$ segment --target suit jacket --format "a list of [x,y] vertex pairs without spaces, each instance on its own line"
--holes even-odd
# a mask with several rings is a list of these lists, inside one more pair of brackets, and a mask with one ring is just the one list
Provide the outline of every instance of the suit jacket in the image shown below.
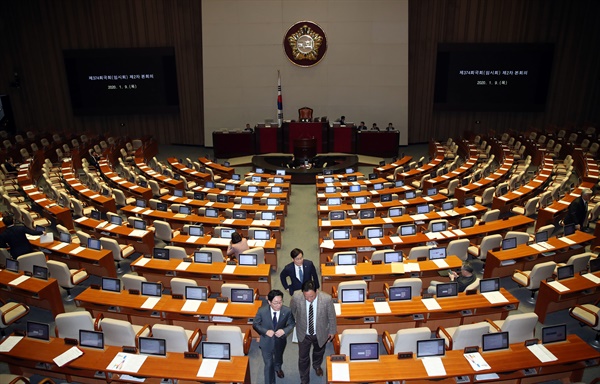
[[40,235],[44,232],[39,232],[22,225],[13,225],[6,228],[0,235],[0,247],[10,247],[10,254],[15,259],[19,256],[24,254],[33,252],[33,248],[26,237],[26,234],[35,235]]
[[[273,349],[276,342],[286,343],[287,337],[293,330],[295,322],[290,308],[284,305],[282,306],[280,311],[277,325],[277,329],[273,329],[273,323],[271,315],[270,307],[268,304],[262,306],[257,312],[257,314],[253,322],[253,327],[260,335],[260,349]],[[271,330],[275,331],[278,329],[283,329],[286,335],[279,338],[275,336],[271,337],[266,336],[266,331]]]
[[[316,335],[319,346],[323,346],[327,341],[329,334],[335,334],[337,331],[337,323],[335,310],[331,296],[321,291],[317,291],[317,298],[318,302],[317,306],[316,321],[317,326],[316,331]],[[291,310],[296,322],[296,333],[299,342],[303,341],[307,332],[307,305],[302,291],[296,291],[292,298],[290,306]]]
[[587,215],[587,211],[585,203],[582,197],[580,196],[571,202],[568,208],[568,211],[564,221],[565,224],[572,224],[570,223],[579,224],[582,228]]
[[[303,275],[304,281],[300,281],[296,276],[296,267],[293,262],[286,265],[282,271],[280,275],[280,279],[283,286],[292,296],[296,290],[301,290],[303,283],[312,279],[315,283],[315,287],[318,289],[320,285],[315,266],[312,261],[304,259],[303,262]],[[288,277],[290,278],[291,284],[288,284]]]

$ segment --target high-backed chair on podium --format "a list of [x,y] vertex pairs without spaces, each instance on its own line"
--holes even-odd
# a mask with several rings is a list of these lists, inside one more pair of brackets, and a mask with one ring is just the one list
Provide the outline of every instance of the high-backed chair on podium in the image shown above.
[[299,121],[302,122],[308,122],[312,121],[313,115],[313,109],[308,107],[303,107],[298,110],[299,114]]

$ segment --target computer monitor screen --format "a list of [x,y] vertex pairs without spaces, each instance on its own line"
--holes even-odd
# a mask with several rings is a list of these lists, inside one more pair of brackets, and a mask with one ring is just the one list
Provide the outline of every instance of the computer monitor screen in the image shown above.
[[211,342],[203,341],[201,349],[202,349],[202,358],[204,359],[231,360],[230,343],[223,343]]
[[445,259],[447,255],[446,248],[444,247],[436,247],[434,248],[429,248],[428,252],[429,254],[429,259],[432,260],[441,259]]
[[495,333],[482,334],[482,351],[485,352],[493,351],[504,350],[509,348],[509,336],[508,332],[499,332]]
[[324,179],[324,183],[332,183],[334,182],[334,178],[332,177],[325,177]]
[[142,282],[141,285],[141,294],[145,296],[161,297],[162,293],[162,284],[160,283],[148,282]]
[[351,175],[353,176],[348,176],[347,179],[348,182],[356,182],[358,179],[356,175]]
[[206,195],[202,192],[194,192],[194,199],[199,200],[204,200],[205,196]]
[[506,194],[507,194],[508,190],[508,186],[504,185],[506,186],[502,186],[499,191],[498,196],[502,196]]
[[115,292],[120,292],[121,290],[121,281],[118,279],[114,278],[102,277],[101,283],[102,289],[102,290],[106,291]]
[[361,186],[359,185],[351,185],[349,188],[349,192],[360,192],[361,190]]
[[443,221],[444,222],[433,222],[431,228],[432,232],[439,232],[446,231],[447,229],[447,222]]
[[147,207],[146,206],[146,201],[142,199],[136,199],[136,207],[143,208]]
[[473,181],[476,182],[480,180],[482,175],[481,174],[480,172],[473,174]]
[[181,214],[187,215],[191,214],[191,208],[188,206],[182,205],[181,207],[180,205],[179,212]]
[[373,189],[376,190],[382,190],[384,186],[383,185],[382,183],[375,183],[377,184],[373,184]]
[[224,194],[217,194],[216,200],[218,201],[216,202],[227,203],[228,201],[228,196]]
[[502,240],[502,250],[508,250],[513,249],[517,247],[517,238],[515,237],[509,237],[511,238],[506,238]]
[[333,240],[346,240],[350,239],[350,231],[346,229],[336,229],[332,230],[332,236]]
[[33,265],[32,270],[32,276],[39,279],[46,280],[48,279],[48,268],[41,266],[37,265]]
[[403,260],[403,255],[402,251],[392,251],[388,252],[384,252],[384,263],[402,262]]
[[487,278],[489,279],[484,279],[480,280],[480,293],[492,292],[499,291],[500,287],[499,278]]
[[208,290],[206,287],[190,286],[186,286],[185,289],[185,296],[186,300],[197,300],[206,301],[208,297]]
[[435,188],[428,188],[427,191],[427,196],[435,196],[437,193],[437,189]]
[[377,174],[375,173],[369,173],[368,175],[368,179],[370,180],[377,179]]
[[208,181],[205,183],[205,187],[208,188],[215,188],[215,183],[212,181]]
[[179,197],[183,197],[184,195],[184,190],[180,189],[175,189],[174,192],[174,196]]
[[236,180],[237,181],[241,180],[241,175],[239,174],[232,174],[232,180]]
[[211,217],[215,218],[218,217],[218,210],[215,208],[206,208],[205,211],[205,217]]
[[264,171],[262,168],[256,168],[255,171],[255,173],[261,174],[265,172]]
[[453,297],[458,295],[458,284],[455,282],[451,282],[449,283],[437,284],[436,287],[436,297],[438,298]]
[[199,236],[199,237],[203,236],[203,227],[199,226],[189,226],[189,235],[192,236]]
[[344,220],[344,215],[345,217],[344,211],[331,211],[329,215],[329,220]]
[[220,237],[222,238],[231,239],[232,235],[235,231],[235,229],[226,228],[222,228],[220,232]]
[[282,187],[278,186],[272,186],[271,188],[271,192],[274,193],[282,193],[283,190]]
[[400,227],[400,235],[403,236],[415,235],[416,233],[416,226],[414,225],[404,225]]
[[395,187],[400,187],[404,186],[404,181],[402,180],[397,180],[395,183]]
[[406,192],[405,193],[405,199],[414,199],[416,196],[416,192],[414,191],[408,191]]
[[474,226],[475,224],[475,219],[471,217],[466,217],[468,218],[462,218],[460,221],[460,228],[469,228]]
[[279,184],[284,182],[284,179],[281,177],[274,177],[273,180],[274,183],[279,183]]
[[19,262],[16,260],[7,258],[5,262],[6,262],[6,269],[13,272],[18,272],[19,270]]
[[135,220],[134,219],[133,224],[134,229],[143,230],[147,229],[146,228],[146,223],[142,220]]
[[576,228],[574,223],[570,224],[566,224],[564,227],[564,236],[568,236],[574,233],[575,233]]
[[600,271],[600,257],[592,259],[590,259],[589,264],[589,270],[591,273],[595,272]]
[[247,212],[246,210],[242,210],[234,209],[233,212],[233,217],[234,219],[243,220],[247,218]]
[[336,191],[336,187],[334,186],[326,186],[325,189],[325,193],[335,193]]
[[471,206],[475,205],[475,198],[473,197],[468,197],[464,199],[466,200],[465,201],[464,205],[467,206]]
[[70,243],[71,241],[71,236],[69,233],[61,232],[59,234],[59,240],[62,242],[66,243]]
[[225,190],[231,191],[235,191],[235,185],[233,184],[228,183],[226,184],[225,185]]
[[354,204],[366,204],[367,202],[367,197],[363,196],[358,196],[354,198]]
[[[148,185],[147,181],[143,180],[140,180],[138,183],[139,186],[143,188],[147,188],[148,186]],[[138,205],[136,204],[136,206],[140,206]],[[134,181],[133,179],[132,182]]]
[[153,258],[156,259],[165,260],[169,260],[169,249],[155,247],[153,250]]
[[379,360],[379,342],[374,342],[372,343],[352,343],[349,345],[350,361],[375,361]]
[[31,321],[27,321],[26,326],[26,335],[28,338],[32,338],[47,341],[49,341],[50,333],[49,324]]
[[251,179],[252,182],[259,183],[261,182],[261,177],[259,176],[252,176]]
[[94,210],[92,210],[91,213],[91,218],[95,220],[101,220],[101,215],[100,211]]
[[90,249],[95,250],[100,250],[101,248],[101,241],[98,239],[89,238],[88,241],[87,247]]
[[337,265],[356,265],[357,263],[357,254],[355,253],[341,253],[337,255]]
[[411,300],[412,294],[412,288],[409,286],[395,286],[397,287],[391,286],[393,287],[389,287],[388,298],[389,296],[389,301],[394,301]]
[[232,288],[231,291],[231,302],[238,303],[253,303],[254,301],[254,290],[250,288]]
[[279,199],[277,198],[267,198],[267,205],[270,206],[275,206],[279,205]]
[[194,254],[194,262],[199,263],[211,264],[212,262],[212,254],[209,252],[199,251],[195,251]]
[[331,175],[333,174],[333,170],[329,169],[324,169],[323,171],[323,175]]
[[544,242],[548,241],[548,232],[546,231],[541,231],[535,234],[535,242],[537,243]]
[[558,325],[542,327],[542,344],[545,344],[557,342],[566,341],[567,335],[567,329],[566,324],[560,324]]
[[574,277],[574,265],[566,265],[557,268],[557,279],[560,280]]
[[259,191],[259,190],[258,186],[253,185],[249,185],[251,186],[248,186],[248,192],[253,193],[255,193]]
[[277,169],[276,171],[276,175],[283,176],[285,176],[286,172],[284,169]]
[[393,207],[388,210],[388,217],[395,217],[402,216],[402,208],[398,207]]
[[383,236],[383,228],[378,228],[368,228],[367,230],[366,237],[370,239],[373,238],[382,238]]
[[442,205],[442,210],[445,211],[453,210],[454,208],[454,204],[451,202],[444,202]]
[[375,216],[375,210],[373,209],[366,209],[368,210],[363,210],[359,211],[359,218],[362,219],[373,219]]
[[257,240],[269,240],[270,238],[270,231],[268,230],[254,230],[254,239]]
[[123,221],[121,217],[120,216],[112,215],[111,214],[110,219],[111,224],[116,225],[122,225],[122,221]]
[[365,290],[361,288],[357,288],[353,289],[342,289],[340,294],[342,303],[361,303],[365,301]]
[[257,265],[257,261],[258,255],[256,254],[245,254],[243,253],[238,255],[238,265],[243,266],[255,266]]
[[417,340],[417,358],[430,357],[435,357],[433,356],[441,357],[445,355],[445,344],[444,339],[439,338],[435,339]]
[[276,219],[276,212],[262,211],[260,216],[261,218],[261,220],[271,220],[271,221]]
[[104,337],[102,332],[88,330],[80,329],[79,332],[79,346],[84,347],[102,349],[104,348]]
[[390,194],[382,194],[380,197],[380,201],[383,202],[387,202],[392,200],[392,195]]
[[354,173],[354,172],[353,168],[346,168],[345,172],[346,174],[350,174]]
[[140,354],[146,355],[165,356],[167,351],[166,348],[166,339],[161,339],[146,337],[139,337],[138,340],[139,350]]
[[46,227],[45,227],[41,225],[36,225],[35,228],[36,231],[39,232],[46,232]]
[[417,205],[417,214],[425,214],[429,213],[429,208],[430,208],[428,204],[424,204],[420,205]]

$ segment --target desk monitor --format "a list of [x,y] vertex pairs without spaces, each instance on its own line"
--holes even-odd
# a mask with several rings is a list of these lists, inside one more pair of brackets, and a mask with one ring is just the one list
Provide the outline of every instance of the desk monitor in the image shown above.
[[26,326],[26,336],[29,338],[37,339],[45,341],[49,341],[50,331],[49,324],[38,322],[31,321],[27,321]]
[[119,279],[115,278],[102,277],[101,284],[102,290],[105,291],[113,292],[117,292],[117,293],[121,291],[121,282]]
[[235,191],[235,184],[234,184],[229,183],[225,184],[225,190],[230,191]]
[[451,282],[449,283],[437,284],[436,287],[436,298],[439,298],[454,297],[458,295],[458,283],[456,282]]
[[264,171],[262,168],[256,168],[255,171],[255,173],[261,174],[265,172]]
[[257,262],[258,256],[257,254],[247,254],[243,253],[238,255],[238,265],[243,266],[257,266]]
[[481,279],[480,282],[480,293],[492,292],[499,291],[500,287],[500,285],[499,278],[489,278],[487,279]]
[[258,186],[253,185],[249,185],[248,188],[248,192],[252,193],[256,193],[260,191],[259,190]]
[[417,214],[425,214],[429,213],[430,209],[430,208],[428,204],[424,204],[420,205],[417,205]]
[[229,361],[231,358],[231,352],[230,343],[223,343],[211,342],[203,341],[201,346],[202,354],[202,359],[211,359],[224,360]]
[[564,236],[568,236],[575,233],[576,228],[574,223],[570,223],[572,224],[566,224],[564,227]]
[[199,263],[211,264],[212,262],[212,252],[196,251],[194,253],[194,262]]
[[348,176],[347,179],[348,182],[356,182],[358,179],[356,175],[350,175],[352,176]]
[[357,263],[357,254],[355,253],[339,253],[337,256],[337,265],[356,265]]
[[148,282],[141,282],[141,294],[145,296],[161,297],[162,293],[162,284],[160,283]]
[[375,209],[364,209],[366,210],[361,210],[359,213],[359,218],[362,219],[373,219],[375,216]]
[[341,303],[363,303],[365,300],[365,290],[362,288],[355,288],[351,289],[342,289],[340,293]]
[[91,213],[90,217],[95,220],[101,220],[101,215],[100,211],[96,210],[92,210]]
[[443,221],[441,222],[433,222],[431,228],[432,232],[442,232],[447,230],[447,222]]
[[557,268],[557,279],[560,280],[566,279],[574,277],[574,265],[566,265]]
[[388,252],[384,252],[384,263],[403,262],[403,255],[402,251],[392,251]]
[[344,220],[345,216],[345,211],[331,211],[329,215],[329,220]]
[[361,186],[359,185],[351,185],[349,188],[349,192],[360,192],[361,190]]
[[48,280],[48,268],[41,266],[37,265],[33,265],[32,270],[32,276],[39,279],[44,280]]
[[184,197],[184,190],[180,189],[175,189],[174,192],[174,196],[179,197]]
[[133,225],[134,229],[143,230],[147,229],[146,228],[146,224],[145,221],[137,219],[133,220]]
[[267,198],[266,205],[271,206],[275,206],[279,205],[279,198]]
[[218,217],[218,209],[214,208],[206,208],[205,211],[205,217],[210,217],[214,218]]
[[88,238],[87,246],[89,249],[96,250],[101,250],[101,241],[98,239]]
[[235,229],[229,228],[222,228],[220,231],[220,237],[223,238],[227,239],[231,239],[233,233],[236,232]]
[[506,185],[505,185],[501,187],[499,191],[498,196],[502,196],[506,194],[507,194],[508,190],[508,186]]
[[16,260],[9,258],[8,258],[5,260],[6,264],[6,269],[12,272],[19,272],[19,262]]
[[400,187],[404,186],[404,181],[402,180],[397,180],[395,183],[395,187]]
[[147,207],[146,206],[146,201],[143,199],[136,199],[136,207],[143,208]]
[[411,300],[412,296],[412,290],[411,286],[391,286],[393,287],[389,287],[388,298],[389,296],[389,301],[396,301]]
[[383,202],[388,202],[392,200],[392,195],[388,193],[389,194],[384,194],[380,195],[380,201]]
[[461,229],[473,227],[475,224],[475,219],[471,217],[468,217],[460,219],[460,223],[459,224]]
[[233,218],[236,219],[241,220],[245,220],[247,217],[247,212],[246,210],[234,209],[233,212]]
[[481,172],[476,172],[473,176],[473,181],[476,182],[480,180],[482,175]]
[[[146,180],[140,180],[138,183],[139,186],[143,188],[147,188],[148,186],[148,184]],[[132,183],[134,182],[133,180]]]
[[517,238],[515,237],[510,237],[502,240],[502,250],[508,250],[513,249],[517,247]]
[[276,214],[275,212],[267,211],[262,211],[260,215],[262,221],[263,220],[269,220],[271,221],[276,220]]
[[203,227],[201,226],[188,226],[189,236],[196,236],[201,237],[204,235],[203,232]]
[[208,297],[208,291],[207,287],[191,286],[186,286],[185,289],[185,299],[188,300],[196,300],[207,301]]
[[261,182],[261,177],[259,176],[252,176],[251,179],[252,182],[259,183]]
[[353,168],[346,168],[345,172],[346,174],[350,174],[354,173],[354,172]]
[[[120,216],[115,215],[111,215],[110,218],[110,223],[114,225],[118,225],[118,226],[122,225],[123,220],[122,219]],[[70,239],[70,236],[69,237]]]
[[548,241],[548,232],[546,231],[541,231],[535,234],[535,243],[546,242]]
[[416,235],[416,225],[412,224],[410,225],[404,225],[400,226],[400,236],[405,236]]
[[373,189],[376,190],[382,190],[384,186],[383,183],[375,183],[377,184],[373,184]]
[[440,338],[435,339],[417,340],[417,358],[430,357],[441,357],[445,356],[445,344],[444,339]]
[[217,202],[223,203],[227,203],[228,201],[228,196],[224,194],[217,194],[217,198],[216,196]]
[[286,172],[284,169],[277,169],[276,171],[276,175],[281,176],[285,176]]
[[[376,173],[369,173],[368,175],[368,179],[370,180],[377,179],[378,177]],[[382,186],[383,188],[383,185]]]
[[212,181],[206,181],[205,186],[206,188],[210,188],[211,189],[215,188],[215,183]]
[[447,255],[447,251],[445,247],[433,247],[435,248],[430,248],[428,249],[429,259],[432,260],[441,259],[445,259]]
[[254,290],[251,288],[231,288],[231,303],[245,303],[250,304],[254,303]]
[[482,352],[487,352],[505,350],[509,349],[509,332],[497,332],[495,333],[482,334]]
[[336,191],[336,187],[334,186],[326,186],[325,189],[325,193],[335,193]]
[[280,186],[272,186],[271,189],[271,193],[281,193],[283,192],[283,188]]
[[427,191],[427,196],[433,196],[437,195],[437,189],[435,188],[428,188]]
[[191,209],[190,207],[185,205],[181,205],[179,209],[179,212],[180,214],[189,215],[191,214]]
[[236,173],[237,174],[232,174],[232,180],[236,180],[237,181],[241,180],[241,175]]
[[254,240],[270,240],[270,231],[266,229],[261,229],[263,230],[255,230],[254,233]]
[[466,186],[470,183],[470,179],[472,178],[469,177],[463,177],[461,181],[461,185],[462,187]]
[[102,332],[81,329],[79,331],[79,346],[82,347],[92,348],[99,349],[104,349],[104,336]]
[[170,256],[169,253],[169,249],[156,247],[153,250],[153,257],[154,259],[165,260],[169,260]]
[[144,355],[161,356],[166,356],[167,349],[166,348],[166,339],[160,339],[148,337],[139,337],[138,340],[139,350],[140,354]]
[[471,206],[475,205],[475,198],[473,197],[467,197],[466,196],[464,205],[467,206]]
[[206,195],[202,192],[194,192],[194,194],[193,195],[195,200],[204,200],[205,196]]
[[374,342],[372,343],[350,343],[349,347],[350,361],[358,362],[363,361],[379,361],[379,342]]
[[[332,177],[325,177],[324,179],[324,183],[332,183],[334,182],[334,178]],[[323,174],[329,175],[333,174],[331,173],[325,173]],[[329,170],[324,170],[327,171],[331,171]]]
[[368,228],[367,231],[366,236],[368,239],[375,238],[382,238],[383,236],[383,228],[379,227],[375,227],[377,228]]
[[412,199],[416,198],[416,192],[414,191],[406,191],[405,194],[405,199]]
[[45,227],[41,225],[36,225],[35,227],[35,231],[40,232],[44,232],[45,234],[46,230],[46,227]]
[[567,337],[567,328],[565,323],[557,325],[542,327],[542,344],[545,344],[566,341]]
[[442,203],[442,210],[445,211],[449,211],[454,209],[454,205],[453,202],[446,202]]
[[385,160],[383,160],[379,162],[380,167],[381,166],[385,166],[386,164]]
[[71,243],[71,235],[68,233],[64,232],[60,232],[59,235],[59,240],[62,242],[67,243]]
[[323,175],[331,175],[333,174],[333,170],[331,169],[324,169],[323,171]]
[[590,259],[589,264],[589,269],[590,273],[600,271],[600,257],[596,257],[598,258]]
[[402,216],[402,211],[403,211],[402,207],[393,207],[388,210],[388,217],[397,217]]
[[363,196],[358,196],[354,198],[354,204],[366,204],[367,202],[367,197]]
[[226,167],[230,167],[230,162],[228,161],[226,161],[222,164]]
[[422,161],[418,161],[417,165],[420,169],[423,165],[425,163]]
[[350,238],[350,230],[346,229],[336,229],[332,230],[332,239],[335,240],[349,240]]
[[284,182],[284,179],[281,177],[274,177],[273,180],[274,183],[276,183],[280,184]]

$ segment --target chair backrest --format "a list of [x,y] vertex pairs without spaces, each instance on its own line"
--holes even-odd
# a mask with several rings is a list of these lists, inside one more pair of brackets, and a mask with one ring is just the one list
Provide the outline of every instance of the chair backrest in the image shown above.
[[79,330],[85,330],[94,331],[94,320],[89,312],[84,310],[85,311],[76,311],[57,314],[55,320],[55,332],[57,337],[77,339],[79,338]]
[[482,341],[482,335],[489,332],[489,324],[486,322],[482,322],[480,323],[471,324],[465,325],[461,325],[457,327],[452,337],[453,341],[452,350],[462,350],[468,346],[477,346],[481,347]]
[[482,205],[488,205],[492,203],[495,190],[495,188],[493,187],[487,187],[489,188],[485,189],[482,195]]
[[555,227],[553,224],[549,224],[541,227],[536,231],[536,233],[547,232],[547,237],[550,238],[551,238],[553,231],[554,233]]
[[525,205],[524,208],[524,215],[526,216],[530,216],[534,215],[537,211],[537,206],[539,202],[540,198],[538,197],[534,197],[530,199],[529,199]]
[[226,297],[231,298],[231,290],[235,288],[235,289],[239,288],[246,289],[250,287],[246,284],[230,283],[223,283],[221,287],[221,297]]
[[164,248],[169,250],[169,257],[172,259],[183,259],[187,257],[188,257],[186,251],[183,247],[175,246],[164,246],[166,247]]
[[113,255],[113,259],[117,261],[123,260],[122,253],[121,249],[118,243],[115,239],[106,237],[102,237],[101,239],[100,237],[101,244],[103,249],[107,249],[112,251]]
[[212,262],[223,262],[224,260],[224,256],[222,250],[218,248],[208,247],[203,247],[198,251],[206,252],[210,252],[212,256]]
[[466,261],[468,256],[468,248],[470,244],[470,240],[466,238],[462,239],[453,240],[448,243],[447,250],[447,255],[454,255],[463,261]]
[[303,120],[312,119],[313,115],[313,109],[308,107],[303,107],[298,110],[299,115],[299,119],[302,121]]
[[515,237],[516,239],[517,245],[526,244],[529,240],[529,234],[525,232],[515,231],[509,231],[505,234],[504,239]]
[[57,280],[58,285],[64,288],[72,288],[74,285],[71,279],[71,273],[66,263],[58,261],[52,260],[48,260],[46,264],[48,269],[49,275],[53,278]]
[[465,286],[465,291],[477,291],[477,290],[479,287],[480,283],[480,279],[478,278],[476,278],[475,281],[474,281],[466,287]]
[[131,274],[124,274],[121,278],[123,285],[122,289],[124,290],[128,290],[132,289],[134,290],[138,290],[138,292],[141,292],[141,283],[143,282],[147,282],[147,279],[145,277]]
[[341,333],[340,338],[340,353],[349,356],[350,354],[350,344],[355,343],[373,343],[378,341],[378,334],[376,329],[370,328],[372,329],[346,329]]
[[410,260],[415,260],[421,257],[427,257],[429,253],[429,246],[418,246],[411,248],[411,249],[407,257]]
[[500,211],[499,209],[493,209],[485,212],[482,217],[481,221],[486,223],[498,220],[499,219]]
[[240,327],[228,325],[211,325],[207,327],[206,341],[213,342],[219,342],[230,343],[231,356],[244,356],[244,335]]
[[392,286],[396,287],[403,286],[410,286],[411,288],[411,298],[421,296],[422,288],[422,280],[419,278],[401,278],[394,281]]
[[171,294],[174,294],[185,295],[185,287],[188,286],[198,286],[197,282],[195,280],[175,277],[171,279],[170,284],[171,290]]
[[132,325],[132,324],[126,321],[109,318],[104,318],[100,324],[104,337],[105,345],[120,346],[136,346],[136,334]]
[[45,267],[47,268],[47,262],[45,254],[42,252],[32,252],[30,253],[24,254],[18,257],[17,260],[19,263],[19,268],[20,270],[33,273],[33,266],[35,265]]
[[417,352],[416,348],[418,340],[423,340],[431,338],[431,330],[427,327],[420,327],[416,328],[412,328],[399,330],[396,334],[394,338],[394,349],[393,353],[396,354],[400,352],[411,352],[415,353]]
[[541,263],[535,265],[532,269],[529,275],[529,284],[526,288],[531,289],[529,290],[534,290],[539,288],[541,282],[549,277],[551,277],[556,267],[556,263],[552,261]]
[[167,352],[172,352],[179,353],[188,352],[188,338],[185,330],[182,326],[161,324],[160,323],[152,326],[152,337],[159,339],[165,339]]
[[498,234],[491,234],[493,235],[488,235],[483,238],[479,248],[479,259],[485,259],[487,256],[487,252],[492,249],[501,247],[502,235]]
[[170,225],[168,222],[160,220],[154,220],[153,225],[155,229],[155,237],[156,237],[161,240],[169,242],[172,240],[172,230]]
[[586,269],[591,255],[593,253],[587,252],[585,253],[571,256],[567,262],[566,264],[569,265],[573,265],[574,273],[578,273]]
[[501,331],[507,331],[509,334],[509,343],[511,344],[523,342],[534,337],[534,332],[538,319],[538,315],[533,312],[517,314],[510,315],[502,322]]

